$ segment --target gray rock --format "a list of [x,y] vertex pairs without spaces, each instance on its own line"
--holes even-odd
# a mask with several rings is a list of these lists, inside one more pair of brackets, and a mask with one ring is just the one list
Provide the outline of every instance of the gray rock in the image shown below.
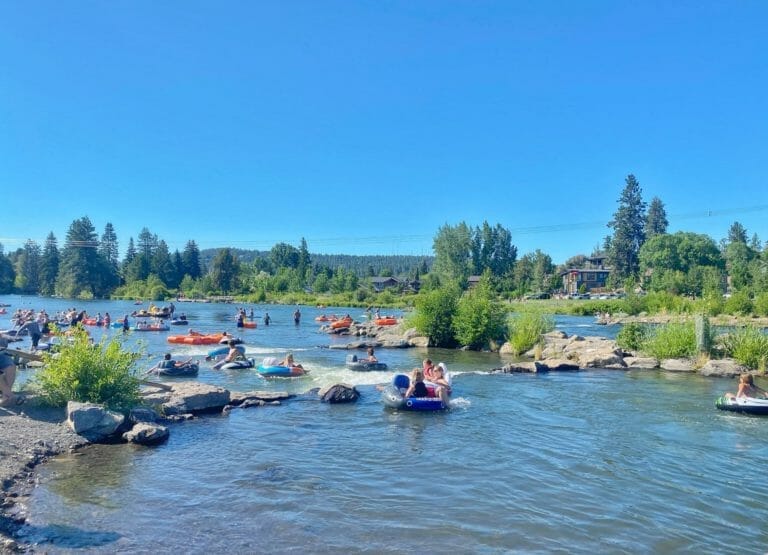
[[321,401],[333,404],[354,402],[358,400],[360,395],[357,389],[353,386],[345,384],[336,384],[324,388],[319,391],[319,394]]
[[535,367],[537,372],[560,371],[576,371],[580,370],[579,365],[567,359],[552,359],[554,360],[538,361],[534,362]]
[[652,357],[642,357],[628,356],[623,359],[625,363],[628,368],[639,369],[654,369],[659,367],[659,361]]
[[67,403],[67,425],[77,434],[87,438],[91,441],[101,441],[116,433],[125,420],[124,415],[116,412],[106,410],[103,406],[91,403],[82,403],[71,401]]
[[231,392],[230,406],[238,406],[250,400],[257,400],[267,403],[284,401],[295,397],[295,395],[284,392],[257,391],[242,392]]
[[135,425],[132,429],[124,433],[122,437],[128,442],[143,445],[155,445],[165,441],[169,436],[168,428],[164,426],[152,423],[140,422]]
[[424,348],[429,346],[429,338],[422,336],[413,336],[407,340],[411,346]]
[[163,404],[163,411],[167,414],[198,413],[222,411],[223,407],[230,403],[230,391],[214,385],[188,381],[174,383],[168,399]]
[[499,368],[495,368],[490,371],[492,373],[537,373],[536,363],[531,361],[526,361],[524,362],[511,362]]
[[128,417],[128,421],[133,424],[137,423],[142,422],[152,423],[157,421],[159,417],[158,413],[154,410],[150,408],[144,407],[134,407],[130,412]]
[[579,355],[579,364],[585,368],[626,368],[626,366],[621,355],[614,351],[599,351],[595,352],[586,352]]
[[749,372],[747,368],[739,364],[735,360],[729,359],[725,359],[721,360],[710,360],[698,371],[701,375],[709,377],[735,377],[745,372]]
[[689,359],[665,359],[660,362],[660,368],[667,371],[674,372],[695,372],[694,362]]

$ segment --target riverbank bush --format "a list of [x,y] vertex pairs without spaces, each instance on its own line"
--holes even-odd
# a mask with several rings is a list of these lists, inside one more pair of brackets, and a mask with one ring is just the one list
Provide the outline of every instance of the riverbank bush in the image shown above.
[[724,350],[725,356],[731,357],[741,364],[752,369],[757,369],[765,372],[768,361],[768,338],[763,331],[753,326],[748,326],[736,330],[723,336],[721,340]]
[[642,349],[643,344],[648,338],[650,334],[650,329],[648,325],[636,322],[628,322],[622,326],[617,334],[616,339],[617,345],[623,349],[631,351],[638,351]]
[[694,321],[680,323],[670,323],[653,327],[650,333],[646,339],[642,344],[641,351],[660,360],[668,358],[683,358],[692,356],[696,354],[696,339]]
[[139,379],[136,375],[134,367],[141,354],[123,350],[119,341],[114,338],[109,341],[103,340],[99,343],[92,343],[86,331],[80,328],[74,328],[74,332],[62,345],[56,356],[45,355],[45,365],[32,381],[38,387],[44,400],[52,406],[63,406],[69,401],[89,402],[101,404],[112,410],[126,411],[139,402]]
[[480,349],[495,341],[503,341],[505,333],[506,312],[500,303],[496,301],[490,289],[481,282],[477,287],[466,292],[459,298],[456,308],[456,313],[453,320],[453,326],[455,337],[459,344],[474,349]]
[[554,320],[550,317],[542,314],[530,313],[522,313],[512,317],[508,323],[508,341],[514,355],[518,356],[532,348],[541,341],[542,335],[554,329]]
[[419,333],[429,338],[430,345],[438,347],[451,347],[455,345],[455,333],[453,325],[453,321],[460,293],[459,287],[447,286],[437,289],[420,293],[416,300],[416,312],[413,318],[413,323]]

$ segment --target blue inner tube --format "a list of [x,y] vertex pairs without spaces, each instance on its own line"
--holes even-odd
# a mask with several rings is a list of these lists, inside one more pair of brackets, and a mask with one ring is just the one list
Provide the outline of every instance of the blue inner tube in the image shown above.
[[444,410],[448,408],[439,397],[411,397],[405,398],[403,394],[407,388],[410,380],[406,375],[399,374],[394,377],[391,384],[384,389],[382,393],[382,401],[387,407],[399,410],[410,411],[421,411],[423,412]]
[[165,368],[158,368],[152,371],[156,374],[164,376],[197,376],[199,369],[199,365],[196,363],[190,363],[180,366]]
[[386,370],[388,364],[380,362],[370,362],[362,361],[350,362],[346,362],[346,367],[351,370],[358,371],[371,371]]
[[306,371],[297,367],[275,366],[267,366],[259,365],[257,368],[258,373],[263,376],[282,377],[297,377],[306,374]]
[[[212,360],[217,359],[226,355],[229,351],[229,347],[225,346],[210,350],[207,354],[207,360]],[[241,345],[236,345],[235,348],[240,352],[244,354],[245,352],[245,347]]]

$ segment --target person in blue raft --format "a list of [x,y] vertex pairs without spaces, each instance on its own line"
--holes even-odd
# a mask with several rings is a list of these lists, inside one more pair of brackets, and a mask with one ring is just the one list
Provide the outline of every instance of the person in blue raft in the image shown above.
[[428,391],[425,383],[424,382],[424,372],[419,368],[414,368],[411,377],[410,384],[404,395],[406,398],[410,397],[423,398],[428,396]]

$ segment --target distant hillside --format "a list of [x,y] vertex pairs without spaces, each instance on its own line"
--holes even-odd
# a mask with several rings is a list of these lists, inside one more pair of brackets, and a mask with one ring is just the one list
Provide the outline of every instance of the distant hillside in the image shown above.
[[[368,276],[372,267],[374,275],[380,275],[383,269],[391,270],[393,276],[404,276],[413,275],[416,269],[422,274],[425,266],[430,270],[435,258],[431,256],[399,255],[367,255],[363,256],[338,254],[310,254],[312,264],[316,266],[324,266],[333,269],[340,267],[354,271],[361,277]],[[259,258],[269,259],[269,251],[247,250],[231,248],[231,250],[242,262],[249,263]],[[206,268],[220,249],[206,249],[200,251],[200,260]]]

